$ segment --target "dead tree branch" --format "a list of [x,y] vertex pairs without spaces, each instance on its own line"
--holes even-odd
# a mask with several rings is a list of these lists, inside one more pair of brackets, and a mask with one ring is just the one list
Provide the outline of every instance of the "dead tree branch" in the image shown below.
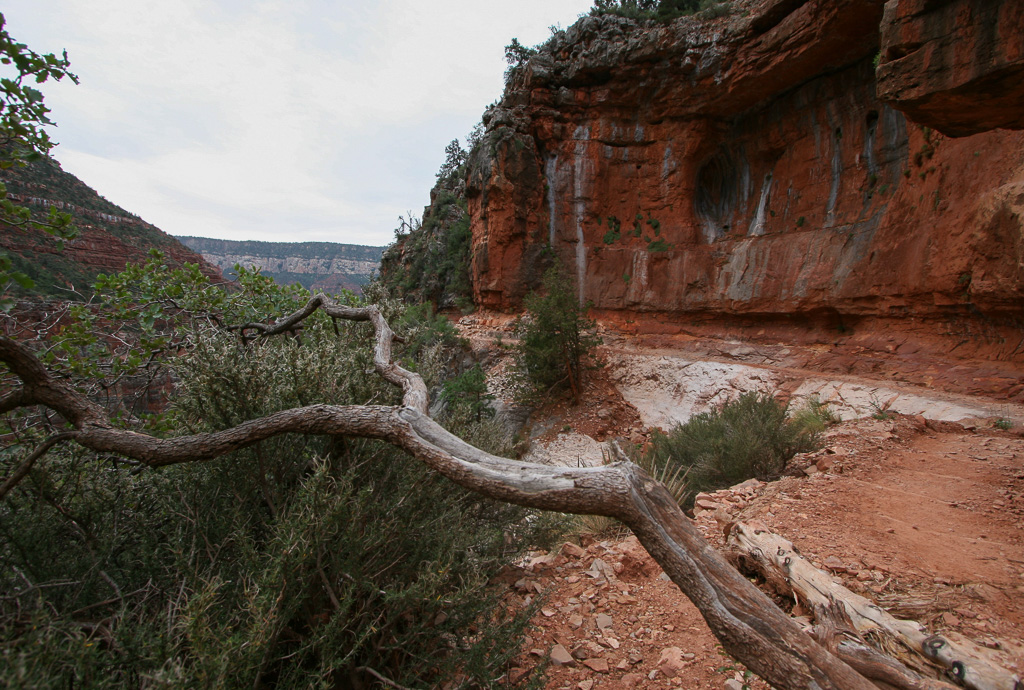
[[952,688],[950,684],[921,677],[894,660],[863,643],[867,635],[891,640],[897,656],[907,656],[911,665],[938,667],[959,685],[974,690],[1020,690],[1024,685],[1018,676],[982,657],[966,647],[939,635],[931,635],[916,621],[897,619],[867,599],[837,584],[826,574],[812,565],[798,553],[791,542],[776,534],[738,522],[730,532],[729,543],[746,564],[761,573],[780,594],[797,597],[814,611],[819,621],[817,637],[865,675],[906,690]]
[[776,687],[797,690],[873,690],[877,687],[813,639],[706,542],[665,489],[628,460],[593,468],[572,468],[530,464],[490,455],[454,436],[429,417],[427,388],[420,376],[395,364],[390,353],[394,335],[376,306],[355,308],[339,305],[319,294],[300,310],[272,324],[248,324],[242,328],[266,336],[290,331],[319,309],[336,318],[371,322],[375,330],[375,367],[385,379],[403,389],[403,405],[394,407],[317,405],[282,411],[223,431],[163,439],[111,427],[100,409],[62,382],[54,380],[25,345],[0,336],[0,356],[34,400],[55,410],[74,427],[68,437],[95,451],[118,454],[152,466],[207,460],[282,433],[319,434],[376,438],[392,443],[458,484],[490,498],[544,510],[615,517],[630,527],[664,571],[696,605],[727,651]]

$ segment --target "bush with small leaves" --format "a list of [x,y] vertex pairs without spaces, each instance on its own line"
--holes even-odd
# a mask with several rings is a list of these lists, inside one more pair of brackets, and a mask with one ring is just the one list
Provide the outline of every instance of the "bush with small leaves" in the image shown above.
[[[532,609],[506,612],[487,583],[547,523],[526,520],[527,511],[468,493],[382,441],[293,435],[268,439],[213,462],[177,465],[155,470],[72,446],[56,446],[0,503],[0,686],[120,688],[151,684],[179,687],[368,687],[384,681],[407,687],[432,687],[459,676],[467,686],[488,686],[515,654]],[[170,271],[155,258],[144,267],[105,277],[97,288],[98,302],[50,333],[51,366],[88,393],[111,388],[118,376],[144,374],[158,361],[177,381],[169,408],[148,431],[166,436],[219,430],[282,410],[314,404],[397,404],[401,395],[373,371],[371,325],[314,314],[292,336],[252,341],[223,325],[263,320],[261,315],[303,304],[309,295],[245,273],[232,293],[210,285],[200,274]],[[388,299],[379,304],[405,341],[395,352],[420,369],[435,350],[460,345],[426,312],[402,319],[403,305]],[[53,419],[10,414],[0,417],[0,476],[5,477]],[[498,425],[468,418],[459,427],[476,445],[499,451],[510,443]],[[128,360],[132,343],[146,343],[140,360]],[[132,429],[145,423],[127,413],[118,422]]]
[[527,402],[539,400],[554,391],[568,388],[576,404],[580,401],[584,368],[592,351],[601,341],[595,334],[595,323],[585,316],[586,308],[580,304],[573,280],[560,264],[556,263],[545,273],[541,291],[529,294],[524,301],[528,313],[520,324],[520,340],[517,350],[516,371],[521,384],[521,398]]
[[788,419],[786,406],[767,393],[748,392],[718,409],[693,416],[690,420],[666,433],[655,431],[645,460],[647,466],[657,471],[668,471],[659,468],[680,468],[685,472],[686,490],[681,496],[683,504],[691,505],[696,493],[728,487],[753,477],[768,479],[778,476],[794,453],[815,449],[819,443],[818,426]]

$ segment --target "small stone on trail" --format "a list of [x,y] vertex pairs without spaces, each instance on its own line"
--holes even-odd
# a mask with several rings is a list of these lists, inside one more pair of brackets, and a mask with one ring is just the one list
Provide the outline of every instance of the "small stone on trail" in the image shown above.
[[743,683],[734,679],[730,679],[725,682],[725,690],[743,690],[744,686]]
[[577,688],[580,690],[590,690],[594,687],[594,682],[592,679],[588,679],[577,684]]
[[591,577],[597,579],[603,578],[610,582],[615,579],[615,571],[603,560],[599,558],[594,560],[586,574]]
[[621,682],[622,686],[627,689],[636,687],[643,682],[643,677],[641,674],[633,673],[622,675]]
[[764,484],[756,478],[752,478],[731,487],[730,487],[732,491],[741,492],[755,490]]
[[678,647],[673,646],[664,649],[656,665],[658,670],[663,674],[669,678],[677,676],[679,672],[684,668],[683,651]]
[[561,554],[567,557],[578,558],[583,557],[587,552],[581,547],[570,542],[565,542],[561,548]]
[[572,614],[569,619],[569,626],[573,629],[578,629],[582,626],[583,622],[583,617],[579,614]]
[[553,646],[550,652],[550,658],[551,662],[558,666],[575,666],[575,660],[565,647],[560,644]]
[[834,556],[828,556],[824,561],[824,565],[826,568],[835,572],[846,572],[847,568],[840,559]]
[[603,630],[604,629],[611,628],[613,623],[611,616],[603,613],[597,615],[596,621],[598,628]]
[[605,673],[609,672],[609,666],[607,661],[602,658],[591,658],[583,661],[584,665],[596,672]]
[[546,617],[553,617],[557,612],[556,610],[549,608],[542,608],[541,613]]

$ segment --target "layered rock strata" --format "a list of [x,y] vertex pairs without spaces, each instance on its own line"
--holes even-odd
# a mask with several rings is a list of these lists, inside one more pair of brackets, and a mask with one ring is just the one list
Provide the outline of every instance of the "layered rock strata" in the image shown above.
[[[591,301],[603,318],[643,330],[673,333],[716,331],[751,338],[795,338],[882,351],[990,359],[1024,365],[1024,134],[997,129],[954,139],[915,122],[876,95],[876,67],[883,18],[904,17],[904,1],[733,2],[734,14],[714,20],[684,19],[663,26],[610,16],[585,18],[544,45],[537,56],[516,71],[502,101],[485,114],[487,135],[472,157],[467,194],[474,241],[472,272],[476,302],[491,308],[513,308],[538,281],[550,249],[577,275],[581,301]],[[976,38],[1001,45],[1014,37],[1008,29]],[[987,64],[997,73],[1001,63],[977,60],[976,78]],[[899,60],[892,55],[877,71],[890,73]],[[979,121],[987,121],[984,101],[975,106]],[[1009,48],[991,47],[990,55],[1012,54]]]
[[945,2],[930,0],[890,0],[886,5],[881,30],[881,49],[878,68],[878,95],[912,119],[951,136],[964,136],[998,128],[1024,129],[1024,5],[1016,0],[956,0]]
[[72,299],[89,294],[92,283],[98,274],[120,272],[128,263],[144,263],[153,249],[161,251],[169,265],[179,267],[186,263],[197,264],[205,276],[218,281],[222,279],[219,269],[158,228],[109,201],[73,175],[64,171],[56,160],[44,156],[24,167],[15,167],[5,170],[0,180],[6,187],[6,198],[13,203],[30,209],[34,219],[45,221],[51,209],[70,214],[77,232],[76,239],[61,243],[44,231],[25,225],[15,227],[0,224],[0,252],[10,256],[16,270],[26,273],[36,282],[35,287],[26,293]]
[[215,265],[226,275],[230,276],[235,265],[258,270],[282,284],[298,283],[308,289],[335,292],[345,289],[359,292],[379,269],[383,247],[344,244],[329,242],[283,242],[239,241],[184,236],[177,238],[191,249],[202,254],[205,259]]

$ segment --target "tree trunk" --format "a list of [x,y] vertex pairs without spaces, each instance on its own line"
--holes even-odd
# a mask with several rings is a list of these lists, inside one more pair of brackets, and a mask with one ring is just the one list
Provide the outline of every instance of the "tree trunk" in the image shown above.
[[[776,534],[737,522],[731,529],[729,543],[745,564],[763,575],[780,594],[797,597],[815,612],[821,626],[819,637],[833,639],[845,633],[849,639],[845,645],[837,643],[837,653],[864,674],[901,688],[949,688],[953,686],[917,676],[864,643],[865,639],[882,639],[891,642],[885,646],[904,659],[906,664],[923,668],[939,668],[960,685],[975,690],[1022,690],[1020,678],[962,645],[938,635],[931,635],[917,622],[895,618],[867,599],[835,583],[829,575],[817,569],[796,552],[791,542]],[[897,665],[902,676],[902,685],[893,673]]]
[[538,509],[616,517],[629,526],[666,573],[695,604],[724,648],[735,658],[776,687],[791,690],[873,690],[877,687],[817,642],[705,541],[664,487],[628,460],[593,468],[575,468],[530,464],[490,455],[462,441],[429,418],[427,389],[420,377],[395,364],[391,358],[392,332],[376,307],[352,308],[336,304],[319,294],[302,309],[272,325],[253,323],[239,329],[245,338],[250,330],[266,336],[289,331],[319,308],[332,317],[373,322],[376,334],[375,364],[379,374],[404,390],[402,407],[317,405],[283,411],[218,432],[164,439],[113,428],[98,407],[88,402],[66,383],[51,377],[27,347],[6,337],[0,337],[0,358],[22,382],[22,388],[0,398],[0,410],[44,403],[74,425],[69,437],[87,448],[133,458],[151,466],[207,460],[285,432],[367,437],[387,440],[460,485],[488,497]]

